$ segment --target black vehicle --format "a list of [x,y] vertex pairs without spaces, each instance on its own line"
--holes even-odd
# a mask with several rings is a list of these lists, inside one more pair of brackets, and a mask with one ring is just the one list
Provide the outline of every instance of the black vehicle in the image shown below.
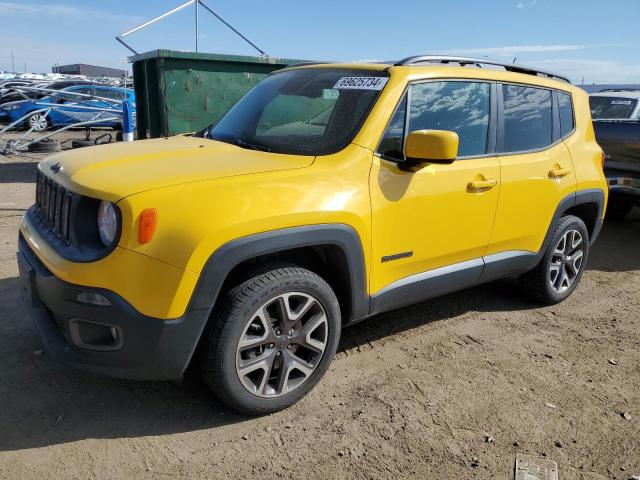
[[[25,96],[30,99],[40,99],[50,94],[46,91],[40,92],[36,90],[24,90],[19,93],[14,90],[10,90],[0,97],[0,104],[17,101],[25,100]],[[68,87],[79,85],[92,85],[94,82],[83,80],[62,80],[53,82],[34,85],[25,85],[29,87],[57,90],[61,90]]]
[[604,168],[610,191],[607,212],[607,217],[611,219],[623,219],[632,209],[636,204],[640,204],[640,90],[608,90],[590,95],[590,102],[596,139],[605,152],[605,163]]

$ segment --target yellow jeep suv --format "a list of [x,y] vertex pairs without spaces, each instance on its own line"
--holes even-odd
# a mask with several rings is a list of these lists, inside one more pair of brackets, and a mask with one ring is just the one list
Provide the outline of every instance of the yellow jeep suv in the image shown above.
[[250,413],[267,413],[290,406],[308,392],[324,374],[336,352],[342,327],[376,314],[502,277],[518,277],[526,291],[543,304],[565,300],[577,286],[602,223],[607,194],[601,151],[594,138],[587,94],[557,75],[521,66],[460,57],[422,56],[387,64],[312,64],[295,66],[271,74],[239,101],[218,123],[195,134],[76,150],[55,155],[39,164],[36,201],[21,220],[18,257],[26,301],[51,355],[75,366],[111,376],[148,380],[181,378],[188,365],[198,366],[211,389],[233,408]]

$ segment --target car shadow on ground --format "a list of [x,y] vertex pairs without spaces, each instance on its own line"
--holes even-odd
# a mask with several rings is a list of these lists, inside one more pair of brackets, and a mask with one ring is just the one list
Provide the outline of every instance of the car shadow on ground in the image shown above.
[[10,163],[0,163],[0,183],[34,183],[36,179],[37,168],[38,162],[12,162]]
[[[0,452],[47,446],[90,438],[128,438],[168,434],[214,428],[238,422],[251,421],[249,417],[237,414],[223,405],[198,382],[183,384],[171,382],[139,382],[111,379],[80,371],[55,363],[42,348],[40,337],[19,300],[19,280],[14,277],[0,280],[0,296],[2,303],[0,330],[0,348],[4,353],[0,373]],[[474,311],[491,311],[500,312],[531,309],[539,307],[520,292],[516,283],[511,281],[499,281],[374,317],[344,330],[339,350],[344,351],[407,330]],[[628,222],[606,223],[601,237],[593,249],[588,269],[607,271],[628,271],[640,269],[640,250],[638,246],[640,215],[636,210]]]
[[608,272],[640,270],[640,207],[636,207],[623,221],[606,221],[599,238],[593,247],[586,269]]

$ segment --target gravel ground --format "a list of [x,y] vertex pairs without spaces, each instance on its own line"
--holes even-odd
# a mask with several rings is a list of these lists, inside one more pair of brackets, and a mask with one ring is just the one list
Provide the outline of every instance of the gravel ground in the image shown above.
[[40,338],[19,301],[15,258],[18,219],[33,200],[35,163],[30,158],[0,158],[0,351],[4,352],[0,366],[0,479],[78,478],[343,478],[512,479],[515,453],[526,453],[558,462],[561,479],[628,479],[640,472],[640,209],[624,223],[607,223],[592,253],[583,281],[572,297],[561,305],[541,308],[523,297],[510,282],[498,282],[380,316],[345,330],[337,358],[321,383],[305,400],[285,411],[257,419],[234,414],[199,386],[121,381],[86,374],[55,363],[42,349]]

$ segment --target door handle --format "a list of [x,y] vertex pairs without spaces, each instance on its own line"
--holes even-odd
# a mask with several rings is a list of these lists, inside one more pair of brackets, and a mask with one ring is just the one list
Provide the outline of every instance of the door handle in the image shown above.
[[486,190],[495,187],[498,183],[496,179],[487,179],[483,180],[475,180],[468,183],[467,187],[469,191],[473,191]]
[[549,171],[549,177],[553,179],[560,178],[565,176],[571,173],[571,169],[569,168],[555,168]]

